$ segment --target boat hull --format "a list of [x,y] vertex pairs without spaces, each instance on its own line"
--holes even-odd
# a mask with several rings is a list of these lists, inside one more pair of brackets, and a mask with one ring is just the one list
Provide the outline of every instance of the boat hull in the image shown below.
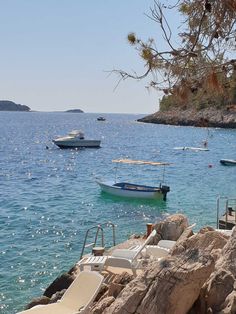
[[61,148],[99,148],[100,146],[101,141],[99,140],[87,140],[83,139],[77,140],[67,140],[65,141],[61,140],[57,139],[59,140],[53,140],[54,144]]
[[[123,197],[143,199],[155,199],[166,200],[166,195],[169,190],[169,187],[150,187],[141,185],[126,183],[117,183],[96,181],[99,185],[102,191],[109,194],[116,196]],[[126,185],[130,186],[126,188]]]
[[190,147],[184,146],[186,147],[174,147],[175,150],[182,150],[197,151],[208,151],[210,150],[206,148],[196,147]]
[[222,165],[232,166],[236,166],[236,160],[225,159],[221,159],[220,162]]

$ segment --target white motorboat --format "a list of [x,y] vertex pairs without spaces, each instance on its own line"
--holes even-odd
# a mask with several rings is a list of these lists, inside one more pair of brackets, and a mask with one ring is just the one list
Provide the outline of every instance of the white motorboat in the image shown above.
[[[102,191],[116,196],[127,197],[132,198],[153,199],[157,199],[166,200],[166,194],[170,191],[170,187],[161,183],[157,186],[153,186],[138,184],[127,182],[106,181],[96,180],[100,187]],[[143,161],[137,160],[122,159],[120,160],[113,160],[113,162],[120,163],[145,165],[162,166],[171,165],[168,163]],[[164,177],[163,180],[164,182]]]
[[58,147],[63,148],[85,148],[83,147],[92,148],[96,148],[100,147],[101,140],[87,139],[84,138],[84,134],[82,131],[76,130],[72,130],[67,136],[61,137],[58,138],[53,140],[53,143],[57,145]]

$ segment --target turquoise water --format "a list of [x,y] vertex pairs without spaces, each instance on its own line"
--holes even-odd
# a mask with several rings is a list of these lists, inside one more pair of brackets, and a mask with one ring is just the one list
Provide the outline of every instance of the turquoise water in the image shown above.
[[[0,256],[1,260],[0,277],[0,313],[14,313],[19,310],[34,297],[41,295],[45,288],[59,275],[70,268],[79,258],[86,229],[96,224],[111,221],[117,225],[116,232],[118,241],[124,240],[132,233],[145,232],[146,223],[155,221],[164,215],[179,212],[187,214],[191,223],[196,222],[198,228],[206,224],[216,225],[216,199],[218,195],[236,196],[236,167],[228,167],[220,165],[219,160],[223,158],[236,158],[236,130],[210,129],[209,136],[209,152],[175,151],[174,146],[199,146],[209,133],[206,128],[179,127],[139,123],[135,121],[142,115],[106,114],[106,122],[97,122],[97,114],[46,113],[20,113],[0,112],[0,132],[1,136],[0,151],[0,200],[1,204],[0,227]],[[168,194],[166,203],[153,201],[133,201],[110,197],[101,193],[95,181],[95,177],[115,178],[115,166],[110,160],[123,157],[128,158],[169,162],[174,163],[165,171],[165,178],[171,189]],[[83,129],[87,137],[102,139],[101,149],[61,150],[52,144],[51,139],[67,133],[73,129]],[[118,167],[117,176],[123,179],[132,178],[136,182],[156,183],[163,173],[154,167],[122,165]],[[108,240],[107,245],[112,245]]]

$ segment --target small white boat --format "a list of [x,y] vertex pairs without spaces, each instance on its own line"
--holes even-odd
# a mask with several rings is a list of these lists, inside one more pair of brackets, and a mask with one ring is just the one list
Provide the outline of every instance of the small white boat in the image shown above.
[[[153,186],[138,184],[127,182],[106,181],[96,180],[100,187],[102,191],[108,193],[112,195],[124,197],[134,198],[151,199],[160,199],[165,201],[167,194],[170,190],[170,187],[161,183],[157,186]],[[169,163],[153,162],[144,161],[136,160],[122,159],[120,160],[113,160],[113,162],[120,163],[137,164],[142,165],[146,165],[163,166],[170,165]],[[164,177],[163,180],[164,182]]]
[[63,148],[85,148],[83,147],[92,148],[96,148],[100,147],[101,140],[87,139],[84,138],[84,134],[82,131],[76,130],[72,130],[67,136],[61,137],[58,138],[53,140],[53,143],[57,145],[58,147]]
[[236,166],[236,160],[228,159],[221,159],[220,162],[222,165],[232,166]]
[[198,151],[209,151],[209,150],[208,148],[196,147],[189,147],[186,146],[182,147],[174,147],[175,150],[183,150]]
[[135,184],[124,182],[118,182],[118,183],[107,181],[97,181],[99,180],[95,181],[98,183],[101,188],[102,191],[116,196],[135,198],[156,199],[161,199],[166,200],[166,195],[170,190],[169,186],[164,185],[160,185],[159,187],[143,185]]

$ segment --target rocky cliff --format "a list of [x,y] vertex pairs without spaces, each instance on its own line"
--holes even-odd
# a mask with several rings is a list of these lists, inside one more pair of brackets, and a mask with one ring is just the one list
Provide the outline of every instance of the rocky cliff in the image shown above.
[[14,103],[14,102],[6,100],[0,100],[0,111],[27,111],[27,112],[31,110],[28,106]]
[[147,116],[137,120],[141,122],[161,124],[178,125],[186,126],[209,127],[232,128],[236,128],[236,105],[233,106],[229,106],[222,110],[218,110],[214,108],[209,108],[198,111],[194,109],[181,110],[177,107],[175,110],[163,111],[159,111],[153,114]]

